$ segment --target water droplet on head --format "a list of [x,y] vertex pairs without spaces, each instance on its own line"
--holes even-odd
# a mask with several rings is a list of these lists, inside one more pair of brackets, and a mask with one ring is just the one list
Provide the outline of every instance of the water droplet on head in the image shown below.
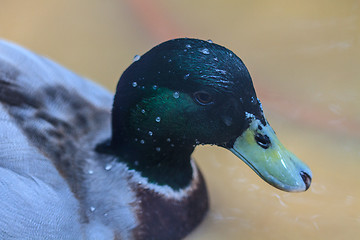
[[200,52],[207,55],[210,54],[210,51],[206,48],[199,50]]
[[173,61],[171,60],[170,58],[168,61],[169,63]]
[[200,143],[201,142],[197,139],[195,139],[195,142],[198,146]]
[[105,165],[105,170],[108,171],[112,169],[113,165],[110,163],[109,163]]
[[154,132],[150,131],[147,133],[151,136],[154,134],[152,133]]
[[177,99],[177,97],[178,99],[180,95],[179,92],[177,92],[177,91],[173,93],[173,97]]
[[139,162],[138,161],[134,161],[134,165],[137,166],[139,165]]
[[192,45],[188,44],[184,47],[189,48],[191,48],[191,46]]
[[227,72],[225,70],[219,69],[215,69],[215,71],[221,74],[224,74],[224,76]]
[[263,112],[263,109],[262,104],[258,98],[257,100],[260,106],[261,111]]
[[141,141],[140,139],[140,143],[143,144],[146,142],[142,139]]
[[167,142],[171,142],[171,139],[169,138],[166,139]]
[[134,141],[137,142],[138,140],[138,138],[135,138]]
[[133,63],[134,62],[138,61],[141,57],[140,55],[135,55],[133,59]]
[[104,216],[107,217],[108,215],[108,213],[104,213]]
[[95,207],[91,206],[90,209],[91,212],[93,212],[97,209]]
[[156,147],[156,151],[159,152],[161,151],[161,148],[160,147]]
[[135,87],[137,87],[138,83],[137,85],[137,82],[132,82],[132,86]]
[[172,144],[169,146],[173,147],[176,145]]
[[187,73],[184,77],[184,80],[187,80],[189,78],[190,74],[189,72],[188,75]]
[[209,43],[213,43],[214,42],[210,39],[206,41]]
[[142,109],[141,112],[142,113],[144,114],[146,112],[145,109]]
[[88,173],[89,174],[91,175],[95,172],[93,170],[89,170]]
[[160,117],[156,117],[155,121],[159,123],[161,120],[161,118]]
[[155,90],[159,87],[157,85],[153,85],[153,89]]

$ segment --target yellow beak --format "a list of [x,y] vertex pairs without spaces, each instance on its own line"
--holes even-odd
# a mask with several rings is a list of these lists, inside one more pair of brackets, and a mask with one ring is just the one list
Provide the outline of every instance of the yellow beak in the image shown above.
[[291,192],[306,191],[309,187],[311,183],[312,174],[308,166],[299,159],[292,153],[286,149],[278,139],[274,131],[267,122],[265,126],[258,120],[253,117],[249,127],[241,136],[239,136],[236,140],[233,146],[230,150],[231,151],[248,165],[264,180],[275,187],[282,190]]

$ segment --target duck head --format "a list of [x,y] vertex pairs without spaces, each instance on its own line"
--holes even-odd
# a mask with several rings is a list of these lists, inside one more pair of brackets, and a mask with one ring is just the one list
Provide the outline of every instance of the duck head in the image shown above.
[[194,39],[176,39],[162,43],[136,59],[125,71],[119,81],[114,101],[112,123],[113,130],[111,146],[129,167],[139,171],[152,182],[178,189],[189,183],[192,171],[188,161],[196,145],[203,144],[217,145],[228,149],[253,169],[260,177],[273,186],[286,191],[305,191],[310,187],[312,173],[307,166],[281,144],[264,116],[261,104],[256,95],[249,72],[240,58],[226,48],[210,42]]

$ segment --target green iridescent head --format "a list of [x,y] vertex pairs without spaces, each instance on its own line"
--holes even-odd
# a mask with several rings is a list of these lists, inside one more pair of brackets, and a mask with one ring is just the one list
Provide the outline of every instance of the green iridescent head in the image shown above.
[[[137,159],[142,158],[140,164],[148,165],[143,168],[137,164],[128,161],[130,166],[141,171],[147,171],[146,176],[151,178],[161,166],[176,167],[182,166],[181,161],[188,162],[186,154],[190,155],[197,144],[213,144],[229,149],[249,165],[260,176],[266,181],[278,188],[289,191],[300,191],[305,190],[309,187],[311,179],[311,173],[307,166],[284,148],[278,140],[264,117],[260,102],[257,98],[249,72],[243,62],[232,51],[213,43],[195,39],[175,39],[158,45],[132,63],[126,70],[121,77],[118,84],[113,107],[113,123],[112,147],[124,152],[134,152]],[[144,170],[150,168],[154,170]]]

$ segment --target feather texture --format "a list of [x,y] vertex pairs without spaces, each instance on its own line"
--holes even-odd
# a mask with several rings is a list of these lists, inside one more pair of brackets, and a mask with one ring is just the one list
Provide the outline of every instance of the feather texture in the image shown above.
[[[99,158],[93,151],[95,143],[110,136],[110,111],[112,103],[112,95],[94,83],[80,77],[51,61],[5,41],[0,41],[0,186],[0,239],[7,239],[112,239],[117,236],[123,239],[130,239],[129,230],[135,227],[135,217],[130,206],[135,197],[127,185],[126,174],[122,174],[126,167],[120,164],[116,170],[108,171],[104,167],[111,159],[105,156],[99,161],[93,160]],[[103,201],[104,194],[109,196]]]

